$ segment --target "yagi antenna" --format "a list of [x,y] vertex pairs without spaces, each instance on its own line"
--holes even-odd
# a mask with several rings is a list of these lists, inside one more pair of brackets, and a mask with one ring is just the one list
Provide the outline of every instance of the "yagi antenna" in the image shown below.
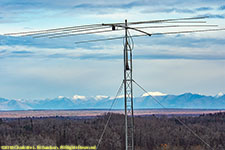
[[[107,38],[97,39],[93,39],[74,42],[76,44],[105,41],[111,40],[124,39],[123,59],[124,65],[123,69],[124,73],[123,85],[124,89],[124,101],[125,123],[125,150],[135,150],[134,139],[134,122],[133,89],[133,83],[137,84],[133,79],[133,67],[132,60],[133,58],[132,53],[133,49],[130,42],[129,38],[134,38],[145,36],[165,35],[176,34],[181,34],[201,32],[205,32],[218,31],[225,30],[225,28],[214,28],[218,25],[207,25],[205,21],[199,21],[208,17],[204,17],[180,18],[175,19],[153,20],[146,21],[128,22],[126,19],[125,22],[113,23],[107,23],[87,25],[73,26],[67,27],[42,30],[24,32],[10,33],[4,35],[11,36],[30,36],[36,38],[59,38],[73,36],[83,36],[89,34],[96,34],[109,33],[119,31],[124,31],[124,36],[113,37]],[[152,33],[143,29],[158,29],[165,28],[169,29],[173,28],[194,28],[191,30],[171,31]],[[192,130],[187,126],[180,119],[176,119],[182,124],[208,147],[213,150],[213,148]],[[98,149],[100,145],[102,139],[104,135],[104,132],[107,126],[105,126],[104,130],[100,138],[97,148]],[[130,35],[128,30],[132,30],[139,33],[135,35]],[[209,29],[195,29],[196,27],[207,28]],[[136,26],[141,25],[143,26]],[[108,124],[109,118],[107,124]]]
[[[26,36],[24,35],[32,36],[34,33],[35,35],[42,34],[54,33],[70,31],[81,30],[96,30],[96,28],[100,29],[104,29],[106,25],[107,26],[112,27],[112,28],[118,25],[124,25],[124,23],[120,23],[122,22],[118,23],[110,23],[104,24],[106,23],[98,24],[83,25],[77,26],[72,26],[68,27],[56,28],[44,30],[31,31],[25,32],[8,33],[3,35],[16,36]],[[147,24],[165,23],[174,23],[174,21],[186,21],[187,24],[189,20],[195,20],[204,19],[208,17],[193,17],[191,18],[184,18],[172,19],[156,20],[144,21],[132,22],[128,23],[128,25],[132,25]],[[197,21],[192,21],[188,23],[199,23],[201,22]],[[206,23],[204,20],[202,23]]]

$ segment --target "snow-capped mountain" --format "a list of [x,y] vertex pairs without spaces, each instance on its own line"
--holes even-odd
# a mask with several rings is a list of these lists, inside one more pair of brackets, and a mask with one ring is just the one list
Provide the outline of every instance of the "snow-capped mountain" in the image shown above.
[[[163,108],[157,103],[159,102],[167,108],[180,108],[201,109],[225,109],[225,94],[220,93],[215,96],[207,96],[198,94],[186,93],[179,95],[169,95],[158,92],[148,92],[139,97],[134,98],[134,109],[144,109]],[[104,96],[100,95],[93,97],[88,97],[76,95],[71,98],[60,96],[58,98],[41,100],[31,100],[33,101],[25,100],[12,100],[0,98],[0,110],[32,110],[49,109],[53,110],[68,109],[106,109],[110,108],[114,98],[108,96]],[[114,105],[113,109],[123,109],[124,105],[123,96],[119,96]],[[158,102],[155,101],[156,98]]]
[[220,97],[224,96],[224,93],[220,92],[216,95],[217,98]]
[[25,103],[21,102],[18,100],[9,100],[1,98],[0,99],[0,110],[25,110],[32,109],[32,107],[31,107]]

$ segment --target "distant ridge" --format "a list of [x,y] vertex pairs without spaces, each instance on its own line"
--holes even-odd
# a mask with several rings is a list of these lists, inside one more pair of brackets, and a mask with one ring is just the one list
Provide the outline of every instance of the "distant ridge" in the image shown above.
[[[108,96],[101,96],[91,97],[79,96],[77,95],[71,98],[60,96],[58,98],[41,100],[31,100],[33,101],[25,100],[20,100],[0,98],[0,111],[9,110],[44,110],[42,109],[51,110],[60,110],[83,109],[108,109],[112,102],[113,98]],[[186,93],[179,95],[171,95],[163,94],[159,92],[154,92],[151,94],[158,99],[166,108],[172,108],[195,109],[225,109],[225,94],[220,93],[215,96],[208,96],[197,94],[190,93]],[[140,97],[136,97],[134,100],[134,105],[135,109],[151,109],[155,108],[156,109],[161,108],[153,99],[151,96],[147,96],[146,94]],[[123,100],[123,96],[120,96],[117,100],[113,108],[116,109],[123,109],[124,104]]]

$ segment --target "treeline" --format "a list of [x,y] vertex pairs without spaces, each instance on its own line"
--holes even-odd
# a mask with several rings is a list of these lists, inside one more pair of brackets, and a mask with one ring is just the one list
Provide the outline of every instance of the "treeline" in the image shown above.
[[[50,146],[73,145],[92,146],[97,144],[103,130],[109,114],[93,118],[87,118],[79,119],[67,117],[41,118],[0,119],[0,145],[23,145],[34,146],[41,145]],[[173,117],[160,116],[156,116],[147,116],[135,117],[135,146],[136,150],[206,150],[211,149],[188,130],[188,129]],[[217,113],[215,114],[202,115],[197,117],[178,117],[182,121],[205,141],[215,150],[225,150],[225,113]],[[99,150],[125,150],[124,139],[124,115],[118,114],[113,114],[108,127],[102,140]]]

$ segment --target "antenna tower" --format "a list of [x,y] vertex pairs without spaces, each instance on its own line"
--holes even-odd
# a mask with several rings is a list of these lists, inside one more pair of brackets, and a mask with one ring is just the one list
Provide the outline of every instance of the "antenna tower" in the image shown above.
[[[143,91],[148,92],[142,88],[137,82],[133,80],[132,71],[133,73],[132,58],[132,54],[133,44],[132,37],[136,37],[158,35],[174,34],[187,33],[199,32],[216,31],[225,30],[225,28],[216,28],[200,30],[188,30],[165,32],[153,33],[149,33],[139,29],[156,28],[177,28],[190,27],[188,28],[195,27],[217,27],[217,25],[204,25],[205,21],[195,21],[196,20],[207,18],[208,17],[194,17],[192,18],[182,18],[174,19],[156,20],[133,22],[127,22],[126,19],[124,23],[98,24],[86,25],[58,28],[43,30],[24,32],[10,33],[4,35],[11,36],[31,36],[35,38],[42,38],[46,37],[51,38],[58,38],[72,36],[77,36],[82,35],[103,33],[108,32],[112,32],[124,30],[125,32],[125,36],[117,37],[106,38],[75,42],[76,44],[92,42],[103,41],[111,40],[124,39],[123,61],[124,69],[124,77],[123,81],[124,89],[124,97],[125,129],[124,127],[125,133],[125,150],[135,150],[134,139],[134,116],[133,93],[133,83],[139,86]],[[176,118],[180,123],[184,125],[187,129],[197,137],[210,148],[212,147],[208,144],[192,130],[186,125],[178,118]],[[141,33],[141,34],[134,35],[130,36],[128,29]],[[159,23],[164,25],[146,26],[142,26],[138,27],[135,25],[155,24],[159,24]],[[158,103],[164,108],[165,108],[157,99],[153,97],[154,100]],[[104,134],[106,127],[101,135],[100,142]],[[168,26],[168,23],[173,24]],[[193,19],[194,21],[188,21]],[[166,25],[162,24],[166,22]],[[174,26],[173,23],[177,23]],[[108,119],[107,125],[109,121]]]
[[127,20],[125,20],[125,35],[124,54],[124,81],[123,79],[124,85],[124,98],[125,122],[125,142],[126,150],[134,150],[134,120],[133,103],[133,86],[132,69],[133,71],[132,62],[132,49],[130,44],[128,40],[128,28],[126,28],[127,26]]

